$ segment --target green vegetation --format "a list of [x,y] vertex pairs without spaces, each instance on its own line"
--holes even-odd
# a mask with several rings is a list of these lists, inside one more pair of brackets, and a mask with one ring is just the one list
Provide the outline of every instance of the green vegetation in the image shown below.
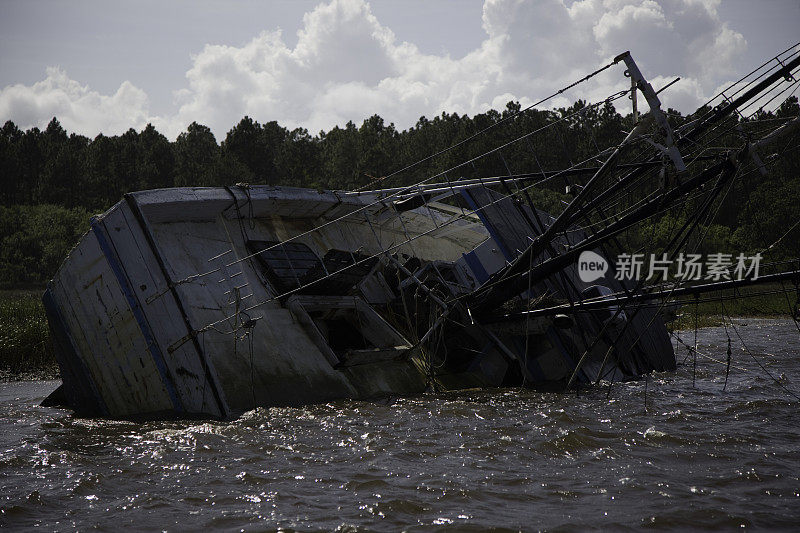
[[[734,292],[730,290],[704,294],[696,304],[692,297],[680,299],[682,304],[679,318],[670,324],[673,329],[693,329],[696,322],[699,327],[719,326],[723,324],[723,316],[776,318],[791,316],[797,299],[795,295],[778,292],[784,290],[783,286],[779,284],[745,287]],[[704,301],[702,300],[725,298],[724,301]],[[773,292],[773,294],[761,294]],[[785,289],[789,289],[788,284]]]
[[[118,136],[99,135],[93,139],[65,131],[55,117],[43,132],[36,127],[23,132],[9,120],[0,131],[0,289],[43,283],[52,275],[69,248],[87,228],[90,214],[106,210],[130,191],[177,186],[221,186],[243,182],[331,189],[351,189],[378,183],[384,187],[406,185],[432,178],[438,181],[563,169],[585,160],[589,166],[598,164],[592,157],[601,150],[618,144],[631,125],[631,116],[622,117],[609,102],[597,107],[578,101],[570,107],[553,110],[521,110],[520,103],[510,102],[502,112],[492,110],[472,116],[445,113],[432,119],[421,117],[414,126],[401,132],[375,114],[357,127],[353,122],[312,136],[305,128],[290,130],[273,121],[261,124],[245,116],[219,144],[209,128],[194,122],[172,143],[150,124],[139,133],[132,129]],[[759,250],[785,233],[788,221],[800,219],[800,154],[791,152],[771,168],[770,176],[737,180],[720,207],[717,219],[709,229],[706,245],[731,252]],[[625,235],[626,247],[665,242],[695,206],[690,199],[682,213],[670,213]],[[566,181],[559,178],[529,191],[538,207],[553,212],[561,211]],[[757,120],[796,116],[800,111],[796,97],[790,97],[773,113],[759,113]],[[800,239],[784,239],[772,255],[779,258],[800,256]],[[540,128],[540,132],[464,166],[458,165]],[[676,127],[693,118],[669,109],[670,119]],[[393,173],[455,144],[459,146],[397,174]],[[743,122],[745,133],[759,137],[758,122]],[[623,162],[637,158],[634,150]],[[474,136],[489,127],[485,135]]]
[[6,207],[0,205],[0,287],[40,286],[54,273],[69,251],[88,228],[89,212],[79,207],[71,209],[55,205],[43,205],[23,206],[15,205]]
[[[580,100],[570,107],[546,111],[532,109],[521,111],[520,103],[510,102],[502,112],[494,110],[472,116],[444,113],[431,119],[422,116],[414,126],[401,132],[375,114],[358,126],[352,122],[315,135],[302,128],[290,130],[273,121],[261,124],[245,116],[219,143],[208,127],[194,122],[172,143],[151,125],[138,132],[132,129],[119,136],[99,135],[93,139],[65,131],[55,117],[43,131],[35,127],[23,132],[9,120],[0,130],[0,290],[0,368],[0,372],[52,368],[52,351],[40,298],[41,291],[7,290],[45,286],[80,235],[88,230],[90,215],[106,210],[130,191],[177,186],[227,186],[242,182],[330,189],[354,189],[370,184],[385,187],[407,185],[428,179],[440,181],[562,169],[585,160],[596,166],[595,153],[618,144],[632,124],[631,116],[622,117],[609,102],[598,108]],[[713,224],[697,228],[706,237],[697,252],[754,253],[781,239],[764,261],[800,257],[800,239],[784,233],[800,216],[800,153],[792,151],[771,166],[770,175],[737,179],[722,201]],[[680,210],[672,211],[619,237],[624,250],[655,249],[667,243],[675,230],[698,205],[699,200],[688,199]],[[554,180],[529,191],[537,206],[554,214],[562,210],[566,180]],[[725,306],[730,314],[763,314],[787,308],[778,304],[782,294],[765,299],[736,299]],[[797,97],[788,98],[774,113],[760,113],[754,119],[765,120],[800,115]],[[464,166],[459,165],[536,129],[542,131]],[[667,115],[676,127],[709,110],[704,108],[687,117],[670,108]],[[701,304],[699,314],[704,317],[719,315],[719,304]],[[758,122],[742,122],[743,133],[759,138]],[[430,158],[396,175],[392,173],[458,143],[458,147]],[[679,324],[694,325],[688,305]],[[643,191],[632,191],[627,202],[634,203]],[[636,155],[626,153],[621,162],[630,162]],[[489,127],[487,135],[474,136]],[[726,138],[714,142],[724,146]]]
[[2,290],[0,294],[0,379],[23,376],[38,377],[53,377],[57,372],[52,343],[44,310],[41,299],[42,290]]

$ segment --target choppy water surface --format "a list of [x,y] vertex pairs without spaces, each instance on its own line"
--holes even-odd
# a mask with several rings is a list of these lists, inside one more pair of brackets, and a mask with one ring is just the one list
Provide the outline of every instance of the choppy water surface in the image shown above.
[[[258,409],[230,422],[163,422],[137,423],[73,418],[67,411],[36,406],[58,382],[0,383],[0,527],[115,530],[125,526],[179,530],[204,528],[385,530],[446,529],[485,530],[488,526],[518,530],[650,527],[658,529],[762,527],[796,529],[800,518],[799,402],[768,377],[732,333],[734,360],[726,392],[722,391],[725,367],[707,357],[698,358],[694,388],[691,359],[677,371],[649,379],[645,412],[645,382],[615,384],[607,400],[606,389],[571,395],[504,389],[427,395],[384,403],[345,401],[302,408]],[[792,322],[739,321],[739,329],[751,353],[787,388],[800,396],[800,334]],[[727,338],[722,327],[699,330],[700,353],[724,361]],[[694,332],[683,332],[690,343]]]

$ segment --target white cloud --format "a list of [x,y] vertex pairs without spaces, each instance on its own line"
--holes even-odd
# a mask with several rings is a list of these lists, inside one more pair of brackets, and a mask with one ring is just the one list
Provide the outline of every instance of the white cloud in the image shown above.
[[139,129],[147,124],[148,95],[125,80],[113,95],[103,95],[69,78],[65,71],[56,67],[49,67],[44,80],[29,86],[19,84],[8,86],[0,90],[0,119],[13,121],[19,126],[28,128],[34,126],[43,128],[53,117],[57,117],[67,131],[93,136],[100,132],[108,134],[119,134],[132,127]]
[[[171,115],[149,117],[146,94],[126,81],[114,95],[101,95],[71,79],[61,70],[49,68],[46,79],[32,86],[14,85],[0,91],[0,119],[12,119],[22,127],[44,124],[55,115],[69,131],[117,133],[131,127],[140,128],[149,120],[172,139],[193,120],[209,125],[219,139],[246,114],[260,121],[276,120],[289,127],[305,126],[313,133],[350,120],[358,122],[375,113],[403,128],[413,125],[421,115],[434,116],[444,111],[470,114],[501,106],[510,99],[532,102],[591,71],[628,48],[657,87],[678,75],[685,79],[664,95],[668,105],[690,112],[733,72],[733,64],[747,46],[746,40],[718,18],[716,1],[684,0],[577,0],[567,6],[564,0],[484,0],[483,25],[486,36],[480,46],[460,59],[423,53],[412,43],[398,42],[392,31],[375,18],[365,0],[332,0],[305,14],[296,46],[288,47],[279,30],[265,31],[242,46],[208,45],[192,58],[192,66],[186,74],[187,86],[175,93],[177,110]],[[608,71],[551,103],[558,106],[577,98],[601,98],[626,86],[620,68]]]

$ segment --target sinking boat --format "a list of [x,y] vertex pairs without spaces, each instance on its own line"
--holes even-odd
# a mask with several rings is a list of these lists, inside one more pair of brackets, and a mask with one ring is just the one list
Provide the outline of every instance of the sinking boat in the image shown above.
[[[363,399],[436,390],[507,386],[572,387],[608,379],[619,380],[676,368],[675,355],[662,315],[666,293],[615,277],[614,240],[619,233],[704,187],[714,192],[761,148],[795,124],[784,124],[762,140],[744,141],[739,149],[685,162],[680,152],[743,104],[741,95],[679,132],[669,127],[655,92],[626,52],[613,62],[624,62],[633,85],[622,94],[643,94],[649,106],[651,121],[642,120],[618,147],[603,152],[600,167],[585,165],[557,172],[446,181],[438,178],[412,186],[366,191],[328,191],[240,184],[232,187],[163,189],[130,193],[105,213],[96,217],[49,284],[44,299],[63,383],[57,394],[80,415],[122,418],[192,416],[226,418],[258,406],[297,405],[346,398]],[[562,175],[577,176],[582,185],[573,187],[574,198],[556,217],[538,208],[525,193],[527,188]],[[653,195],[620,213],[605,214],[608,199],[624,194],[626,186],[656,176]],[[588,250],[608,264],[609,276],[584,282],[578,272],[577,255]],[[790,74],[799,62],[796,54],[758,83],[768,87]],[[644,138],[652,145],[636,163],[619,163],[620,155]]]

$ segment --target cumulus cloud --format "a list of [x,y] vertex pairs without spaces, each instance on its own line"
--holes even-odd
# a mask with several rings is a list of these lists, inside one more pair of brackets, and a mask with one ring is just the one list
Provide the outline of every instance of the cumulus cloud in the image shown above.
[[[85,133],[114,133],[151,122],[173,139],[193,120],[209,125],[220,138],[245,114],[261,121],[277,120],[288,127],[306,127],[313,133],[351,120],[358,122],[375,113],[403,128],[413,125],[421,115],[433,116],[444,111],[470,114],[500,107],[512,99],[527,104],[577,79],[628,48],[657,88],[679,74],[684,80],[664,94],[669,106],[690,112],[733,72],[734,62],[748,45],[743,37],[718,18],[716,0],[577,0],[567,5],[564,0],[485,0],[482,13],[485,38],[476,49],[460,58],[422,53],[413,43],[399,42],[389,27],[376,18],[365,0],[330,0],[305,14],[295,47],[288,47],[279,30],[266,30],[243,46],[207,45],[193,57],[185,88],[176,91],[176,112],[165,116],[149,117],[146,94],[126,81],[114,95],[100,95],[70,78],[60,69],[49,69],[45,80],[30,87],[19,85],[7,87],[0,92],[0,118],[9,118],[24,126],[46,123],[54,115],[69,129]],[[562,106],[577,98],[599,99],[626,86],[619,67],[548,103]]]
[[0,117],[3,121],[10,120],[23,127],[44,127],[52,117],[57,117],[67,131],[93,136],[100,132],[108,134],[119,134],[131,128],[140,128],[147,124],[148,99],[145,92],[125,80],[113,95],[103,95],[71,79],[64,70],[56,67],[47,68],[45,79],[30,86],[20,84],[8,86],[0,90]]

